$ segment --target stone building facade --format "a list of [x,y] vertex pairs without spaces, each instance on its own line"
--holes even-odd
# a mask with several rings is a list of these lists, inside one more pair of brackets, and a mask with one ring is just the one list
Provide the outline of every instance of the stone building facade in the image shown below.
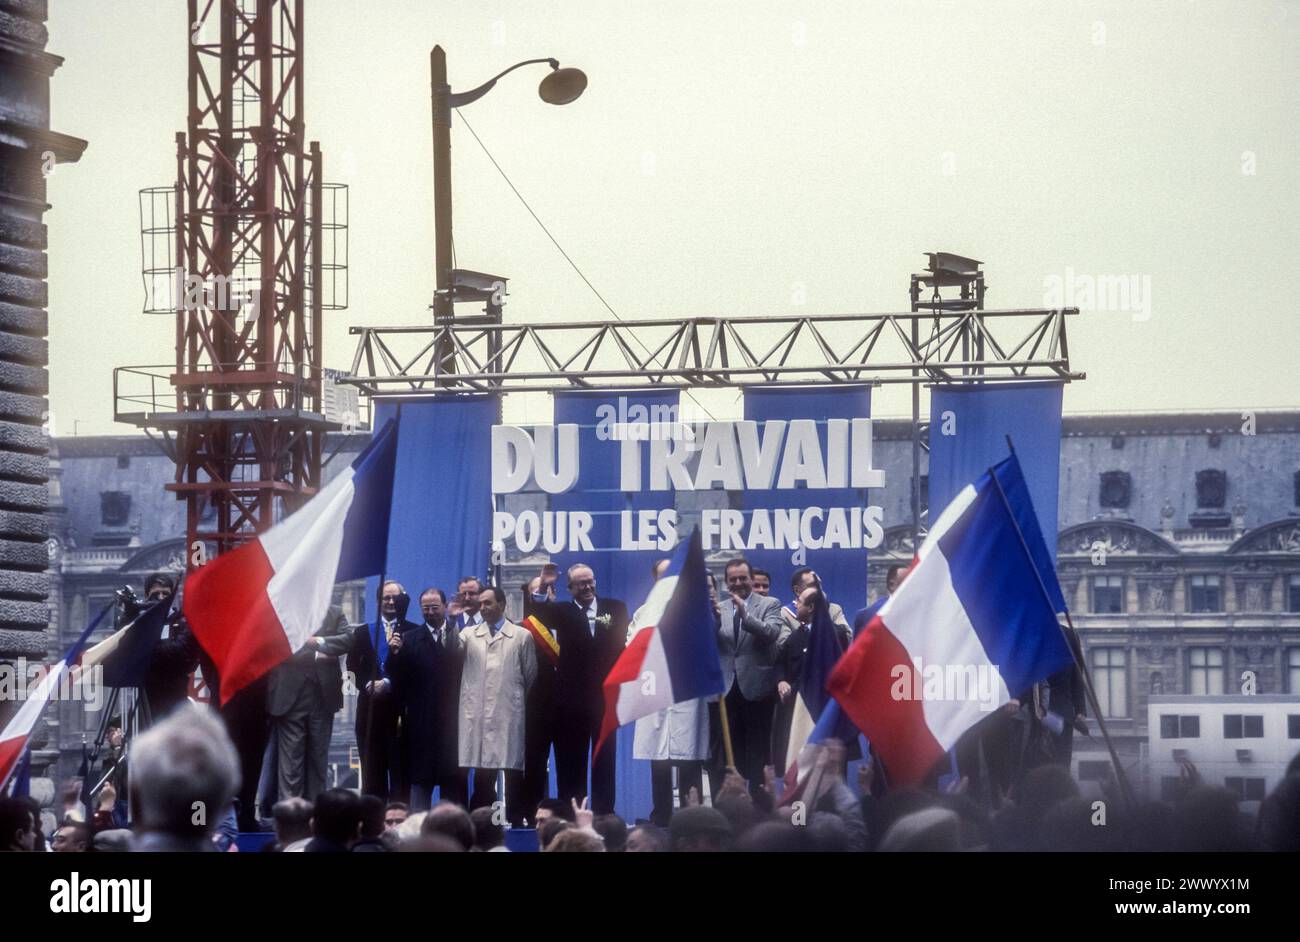
[[[51,524],[47,512],[49,468],[45,427],[48,415],[47,286],[46,178],[60,164],[78,161],[87,142],[50,130],[50,79],[64,60],[46,51],[47,0],[3,0],[0,4],[0,661],[42,657],[46,651],[52,586],[47,545]],[[38,727],[33,739],[38,749],[32,757],[33,795],[49,787],[44,772],[54,750],[39,748],[52,738]],[[0,727],[19,709],[15,699],[0,700]]]

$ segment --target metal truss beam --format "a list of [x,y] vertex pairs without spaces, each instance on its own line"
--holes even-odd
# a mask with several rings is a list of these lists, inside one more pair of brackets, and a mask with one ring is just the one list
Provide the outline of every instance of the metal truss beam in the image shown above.
[[[752,316],[509,324],[482,323],[350,328],[359,339],[348,381],[375,398],[408,397],[472,391],[518,392],[594,388],[699,387],[770,385],[990,382],[1041,380],[1071,381],[1085,377],[1070,368],[1065,321],[1077,308],[852,314]],[[438,352],[449,341],[455,356],[454,371],[442,369]]]

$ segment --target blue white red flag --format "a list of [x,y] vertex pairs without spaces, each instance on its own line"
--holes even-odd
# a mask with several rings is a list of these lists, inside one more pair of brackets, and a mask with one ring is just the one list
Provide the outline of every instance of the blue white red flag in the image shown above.
[[224,705],[236,692],[297,652],[320,625],[330,603],[335,582],[379,574],[385,570],[398,432],[396,422],[390,419],[361,454],[302,507],[261,535],[195,570],[186,580],[183,609],[191,629],[216,666]]
[[826,740],[835,737],[846,743],[856,739],[857,731],[843,715],[838,704],[827,691],[827,685],[835,665],[844,653],[843,645],[829,613],[829,605],[824,595],[814,610],[807,649],[803,659],[792,715],[785,764],[786,770],[781,804],[788,804],[800,797]]
[[76,675],[81,669],[74,667],[91,635],[111,606],[105,608],[91,621],[58,662],[44,672],[37,686],[28,692],[25,701],[0,733],[0,793],[4,792],[5,787],[18,768],[20,760],[26,752],[31,735],[47,704],[59,694],[61,681],[66,686]]
[[934,523],[904,581],[856,639],[830,676],[829,691],[868,738],[895,785],[919,784],[966,730],[1035,683],[1072,664],[1072,657],[1056,617],[1065,605],[1014,453],[960,493]]
[[604,682],[605,705],[597,751],[614,729],[677,703],[723,693],[723,677],[717,645],[717,622],[709,596],[709,582],[698,528],[675,552],[665,573],[655,584],[639,614],[644,624],[620,656]]

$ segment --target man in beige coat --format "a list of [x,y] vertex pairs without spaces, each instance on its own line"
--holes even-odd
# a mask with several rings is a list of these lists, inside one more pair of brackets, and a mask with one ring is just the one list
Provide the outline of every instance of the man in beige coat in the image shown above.
[[538,675],[534,640],[527,630],[505,619],[506,594],[497,586],[488,586],[478,595],[483,622],[462,630],[457,641],[465,653],[459,704],[459,766],[474,771],[470,808],[491,806],[497,799],[497,772],[504,773],[504,797],[507,816],[512,823],[522,823],[522,809],[509,806],[519,798],[525,754],[525,696]]

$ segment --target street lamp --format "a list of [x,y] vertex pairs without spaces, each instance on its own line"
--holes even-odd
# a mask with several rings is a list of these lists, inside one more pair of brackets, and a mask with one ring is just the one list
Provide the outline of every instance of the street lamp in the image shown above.
[[[431,52],[432,119],[434,154],[435,261],[436,287],[433,309],[436,325],[450,326],[453,316],[452,257],[452,209],[450,147],[451,110],[472,103],[490,91],[501,77],[523,66],[540,63],[547,63],[552,69],[540,83],[538,93],[545,103],[557,105],[567,104],[578,98],[586,88],[587,78],[581,70],[574,68],[561,68],[557,60],[548,58],[530,59],[513,65],[479,86],[467,92],[453,93],[447,81],[446,53],[441,46],[435,46]],[[451,336],[439,336],[437,347],[439,372],[454,372],[454,357]]]

